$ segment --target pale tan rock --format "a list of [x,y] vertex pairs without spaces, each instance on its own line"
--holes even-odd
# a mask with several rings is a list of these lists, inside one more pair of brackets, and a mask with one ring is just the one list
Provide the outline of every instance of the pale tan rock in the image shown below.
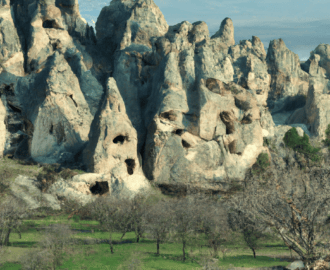
[[[268,68],[265,59],[266,59],[266,55],[263,44],[258,37],[254,36],[252,38],[252,42],[249,40],[245,40],[238,44],[229,48],[229,54],[231,55],[235,72],[234,80],[240,85],[246,88],[250,89],[256,94],[256,98],[259,106],[267,106],[268,93],[270,90],[271,76],[268,72]],[[246,65],[242,65],[242,59],[246,60]]]
[[315,136],[320,140],[322,140],[326,138],[325,130],[330,122],[330,113],[329,109],[330,103],[330,99],[329,95],[324,93],[325,85],[317,80],[312,79],[310,85],[306,103],[305,110],[309,113],[305,115],[307,119],[306,122],[311,125],[311,130],[310,128],[311,133]]
[[319,55],[319,66],[325,70],[324,74],[327,79],[330,79],[330,45],[322,43],[323,44],[319,44],[311,53],[310,59],[313,59],[313,55]]
[[307,95],[309,82],[309,74],[304,71],[300,68],[299,57],[287,48],[283,40],[281,39],[270,41],[267,57],[266,59],[270,74],[272,75],[269,94],[270,99],[276,102],[280,98],[289,96],[302,95]]
[[234,28],[232,20],[229,18],[225,18],[222,22],[220,26],[220,29],[210,38],[220,38],[221,42],[225,43],[228,47],[229,46],[235,45],[234,32]]
[[0,44],[1,48],[0,61],[0,75],[4,71],[9,72],[18,76],[24,76],[24,67],[23,69],[24,59],[22,49],[18,34],[13,20],[11,14],[10,4],[8,2],[0,4],[0,18],[3,18],[0,22]]
[[[319,135],[323,133],[329,120],[327,115],[328,73],[328,46],[319,46],[306,64],[300,66],[298,57],[289,50],[281,39],[271,41],[267,55],[260,39],[254,36],[235,45],[233,21],[225,18],[216,34],[210,38],[207,23],[200,21],[193,23],[185,21],[170,26],[153,0],[139,1],[115,0],[103,8],[96,23],[97,37],[79,13],[78,1],[59,0],[41,5],[37,1],[23,2],[21,6],[12,8],[9,1],[2,0],[0,11],[1,23],[0,38],[3,62],[0,71],[0,79],[10,91],[1,98],[9,119],[5,138],[8,151],[18,158],[25,148],[34,160],[49,163],[73,163],[88,171],[86,175],[55,184],[53,192],[82,201],[92,200],[97,195],[91,190],[98,185],[107,186],[109,196],[132,196],[142,189],[149,187],[149,181],[173,187],[190,183],[195,187],[227,192],[231,180],[244,179],[245,173],[256,161],[259,154],[267,151],[263,145],[263,137],[273,138],[277,145],[283,144],[283,135],[291,126],[275,126],[270,110],[266,108],[272,100],[279,114],[273,117],[278,125],[278,118],[289,119],[280,124],[298,125],[298,134]],[[286,98],[308,93],[306,107],[295,107],[295,111],[286,112]],[[22,48],[18,38],[21,34],[26,42],[26,47]],[[3,38],[13,31],[11,38]],[[21,19],[14,22],[12,15]]]
[[[96,116],[92,126],[92,131],[89,136],[89,141],[84,151],[83,156],[84,161],[88,166],[88,171],[106,175],[113,174],[122,186],[136,193],[142,187],[149,187],[149,183],[142,171],[142,160],[137,150],[137,134],[126,114],[126,109],[116,84],[116,82],[113,78],[109,78],[108,82],[106,95],[100,111]],[[114,184],[108,180],[110,187]]]

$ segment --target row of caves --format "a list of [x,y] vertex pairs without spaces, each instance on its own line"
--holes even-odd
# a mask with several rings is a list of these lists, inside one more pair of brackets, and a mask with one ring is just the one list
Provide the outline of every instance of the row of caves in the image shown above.
[[[234,121],[235,123],[235,117],[232,112],[224,111],[220,113],[220,118],[225,125],[226,127],[226,135],[233,134],[235,131],[235,126]],[[176,117],[173,111],[171,110],[172,111],[160,113],[160,117],[163,118],[167,119],[171,121],[177,120],[176,119]],[[228,146],[230,153],[236,153],[236,144],[237,144],[236,140],[233,140]],[[183,148],[187,149],[191,147],[191,145],[183,139],[182,139],[181,143],[182,143]],[[180,136],[184,133],[184,129],[178,129],[172,132],[175,134]],[[253,122],[247,119],[244,118],[241,120],[245,122],[243,123],[249,123]],[[242,153],[238,153],[236,154],[240,154]]]

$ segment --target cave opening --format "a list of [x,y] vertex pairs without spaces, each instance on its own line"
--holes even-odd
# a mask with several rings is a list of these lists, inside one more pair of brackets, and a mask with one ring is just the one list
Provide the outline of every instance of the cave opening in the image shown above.
[[122,135],[120,135],[118,136],[113,139],[113,143],[119,144],[117,143],[123,144],[126,138],[127,141],[127,137]]
[[54,28],[54,26],[53,26],[55,21],[53,20],[48,20],[44,21],[42,25],[44,29],[45,28]]
[[177,129],[175,132],[175,134],[181,136],[184,132],[184,130],[182,129]]
[[109,186],[107,181],[99,181],[101,182],[96,181],[95,185],[91,186],[90,189],[90,190],[93,195],[102,195],[109,192]]
[[127,171],[129,175],[132,175],[134,171],[133,170],[135,167],[135,160],[133,159],[126,159],[125,162],[127,167]]
[[188,148],[192,146],[187,142],[184,140],[182,140],[182,145],[184,148]]

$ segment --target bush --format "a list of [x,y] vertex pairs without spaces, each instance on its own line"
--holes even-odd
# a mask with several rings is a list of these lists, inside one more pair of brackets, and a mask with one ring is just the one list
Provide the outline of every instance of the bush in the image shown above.
[[39,187],[42,192],[46,192],[47,190],[58,178],[56,171],[58,168],[59,164],[45,164],[42,169],[42,172],[39,173],[37,177],[38,182],[40,183]]
[[260,153],[255,164],[252,166],[252,170],[251,170],[253,174],[257,173],[264,172],[269,165],[270,167],[269,157],[267,153]]
[[52,264],[52,260],[51,255],[48,250],[44,250],[40,249],[37,251],[33,249],[28,252],[19,258],[20,262],[22,265],[22,270],[27,270],[44,269],[48,269]]
[[119,269],[125,269],[134,270],[145,269],[142,261],[146,256],[140,251],[139,251],[136,249],[134,253],[132,253],[128,260],[127,260],[122,264],[117,268]]
[[328,148],[330,152],[330,124],[329,124],[325,132],[326,134],[326,138],[327,139],[323,140],[322,141]]
[[64,179],[69,179],[76,175],[78,175],[78,173],[68,168],[67,168],[63,170],[58,174]]
[[80,221],[80,217],[78,215],[74,215],[73,218],[74,222],[78,223]]
[[315,148],[311,146],[309,142],[309,137],[305,133],[303,137],[299,136],[295,127],[293,127],[285,133],[284,139],[283,139],[287,147],[288,147],[305,155],[306,157],[311,159],[312,161],[317,162],[321,160],[321,156],[317,153],[322,148]]

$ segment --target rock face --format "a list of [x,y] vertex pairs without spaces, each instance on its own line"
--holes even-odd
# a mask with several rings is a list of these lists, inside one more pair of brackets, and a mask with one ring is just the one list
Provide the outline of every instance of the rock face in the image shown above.
[[[243,181],[246,172],[256,161],[259,154],[268,150],[263,144],[263,138],[274,138],[280,134],[275,125],[287,125],[300,127],[301,131],[318,140],[325,139],[325,131],[330,120],[328,98],[330,68],[329,63],[330,52],[329,45],[321,44],[312,52],[309,60],[301,66],[297,55],[288,50],[281,39],[271,41],[267,54],[261,41],[256,36],[235,45],[233,21],[226,17],[221,23],[219,30],[210,39],[207,25],[200,21],[191,24],[187,20],[170,27],[153,0],[115,0],[103,8],[96,23],[96,36],[93,30],[79,14],[78,0],[22,1],[1,0],[0,8],[0,155],[10,155],[17,159],[31,159],[37,162],[75,165],[86,172],[87,182],[78,177],[70,181],[70,187],[82,198],[91,198],[94,194],[91,189],[114,194],[135,194],[140,190],[148,190],[150,180],[160,186],[177,187],[189,184],[198,188],[227,191],[231,180]],[[62,196],[64,184],[54,183],[53,192]]]

